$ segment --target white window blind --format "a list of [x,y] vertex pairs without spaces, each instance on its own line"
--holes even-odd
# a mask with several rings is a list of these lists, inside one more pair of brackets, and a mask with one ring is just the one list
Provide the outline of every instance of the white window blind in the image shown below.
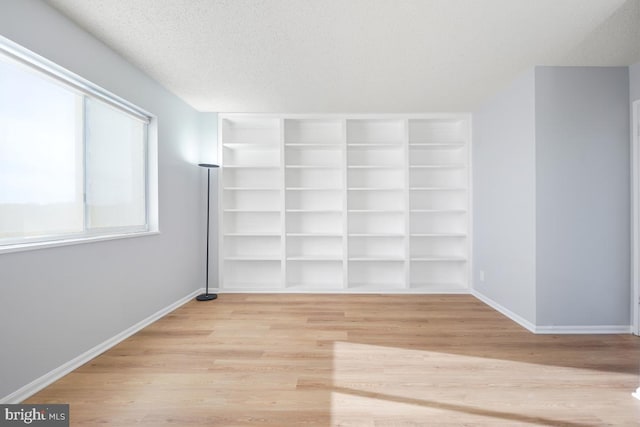
[[91,229],[117,227],[144,227],[146,223],[145,192],[145,138],[146,127],[143,123],[128,116],[100,101],[88,98],[85,104],[86,136],[86,181],[87,227]]
[[5,40],[0,39],[0,246],[98,236],[104,234],[140,232],[148,230],[148,181],[147,146],[149,115],[131,104],[45,60]]

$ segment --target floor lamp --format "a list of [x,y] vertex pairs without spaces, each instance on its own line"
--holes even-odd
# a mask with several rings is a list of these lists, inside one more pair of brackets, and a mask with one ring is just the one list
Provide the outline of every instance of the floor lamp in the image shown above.
[[207,218],[206,237],[206,288],[205,293],[201,294],[196,297],[196,300],[201,301],[208,301],[213,300],[217,298],[217,294],[209,293],[209,242],[210,202],[210,173],[212,168],[219,168],[219,165],[213,164],[202,163],[197,166],[207,168],[207,209],[206,214]]

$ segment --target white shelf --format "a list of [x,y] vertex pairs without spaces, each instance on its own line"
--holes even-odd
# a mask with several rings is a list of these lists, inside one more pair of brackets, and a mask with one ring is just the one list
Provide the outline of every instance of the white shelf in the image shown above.
[[463,290],[467,288],[466,284],[459,282],[410,282],[410,288],[417,289],[428,289],[434,292],[441,293],[447,293],[454,292],[457,290]]
[[281,236],[281,233],[271,232],[234,232],[230,233],[223,233],[223,236],[230,237],[277,237]]
[[242,292],[349,292],[402,293],[465,292],[469,278],[471,241],[466,230],[470,230],[470,121],[468,116],[457,114],[393,115],[337,115],[219,114],[219,158],[223,166],[219,187],[223,190],[220,205],[220,289]]
[[423,149],[458,149],[462,148],[466,145],[464,142],[442,143],[430,143],[410,142],[409,145],[410,148]]
[[346,190],[351,191],[404,191],[404,189],[402,188],[397,188],[377,187],[350,187]]
[[411,214],[412,213],[465,213],[468,212],[464,209],[410,209]]
[[226,213],[280,213],[280,210],[257,209],[224,209],[223,211]]
[[402,233],[350,233],[349,232],[348,237],[379,237],[400,238],[404,238],[406,234]]
[[401,213],[399,214],[406,212],[403,210],[395,210],[375,209],[351,209],[347,211],[349,212],[347,213],[390,213],[392,214],[397,213]]
[[256,151],[279,150],[279,145],[271,143],[264,144],[264,143],[239,142],[238,142],[232,143],[224,143],[222,147],[233,149],[240,149]]
[[350,165],[346,168],[351,169],[376,169],[374,170],[381,169],[392,169],[403,170],[403,166],[393,165]]
[[335,169],[340,169],[340,167],[338,166],[326,165],[286,165],[285,168],[290,169],[330,169],[328,170]]
[[371,291],[373,292],[381,290],[379,289],[392,290],[398,290],[406,288],[403,282],[390,282],[388,281],[383,283],[357,282],[349,282],[348,289],[353,289],[365,291]]
[[291,237],[342,237],[342,233],[286,233],[286,236]]
[[440,186],[428,187],[419,187],[415,186],[417,187],[410,187],[409,190],[414,191],[466,191],[466,187],[444,187]]
[[404,144],[400,143],[355,143],[349,142],[347,146],[348,149],[402,149]]
[[410,165],[410,169],[465,169],[465,165],[457,165],[435,164],[428,164],[426,165]]
[[303,149],[307,148],[312,149],[325,149],[338,150],[342,150],[342,145],[338,144],[327,143],[323,143],[319,142],[320,143],[284,143],[285,147],[289,148],[298,149]]
[[288,187],[284,190],[291,191],[342,191],[342,189],[340,188],[316,187]]
[[279,188],[275,188],[255,187],[224,187],[223,190],[232,191],[279,191],[280,189]]
[[222,166],[222,168],[231,169],[279,169],[280,167],[276,165],[277,166],[271,165],[226,165],[226,164]]
[[410,233],[410,237],[454,237],[458,238],[462,237],[466,237],[468,235],[465,233]]
[[333,209],[287,209],[286,212],[289,213],[340,213],[344,212],[341,210]]
[[290,283],[290,282],[286,284],[286,290],[293,291],[311,292],[326,291],[338,291],[343,289],[342,284],[338,281],[333,282],[318,282]]

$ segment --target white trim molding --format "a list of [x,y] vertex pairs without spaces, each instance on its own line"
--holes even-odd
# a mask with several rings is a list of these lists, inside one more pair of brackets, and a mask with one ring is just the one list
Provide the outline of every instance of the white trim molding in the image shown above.
[[534,324],[503,306],[492,299],[482,294],[475,289],[471,289],[471,294],[475,297],[489,306],[507,317],[520,325],[531,332],[536,333],[536,328],[535,324]]
[[630,334],[633,328],[629,325],[611,325],[567,326],[563,325],[561,326],[536,326],[535,331],[536,334]]
[[103,241],[141,237],[160,234],[160,231],[141,231],[139,232],[135,232],[96,236],[64,239],[29,243],[24,243],[12,245],[0,245],[0,254],[26,251],[73,245],[79,244],[92,243]]
[[153,314],[116,335],[108,339],[60,366],[29,383],[12,393],[0,399],[0,404],[10,404],[19,403],[91,360],[163,317],[191,300],[197,295],[204,292],[204,288],[192,292],[179,300],[165,307]]
[[78,92],[98,99],[142,122],[148,124],[154,116],[147,111],[89,81],[57,64],[0,35],[0,53],[8,58],[42,74],[55,81]]
[[294,288],[288,289],[278,289],[240,288],[236,289],[214,288],[209,287],[209,293],[226,294],[317,294],[374,294],[397,295],[462,295],[471,294],[469,289],[452,290],[444,289],[395,289],[387,290],[383,289],[379,290],[375,289],[329,289],[325,290],[319,289],[298,289]]
[[545,326],[538,326],[515,313],[488,297],[474,289],[469,292],[475,297],[531,332],[537,334],[628,334],[632,332],[632,326],[628,325],[581,325],[575,326],[571,325]]

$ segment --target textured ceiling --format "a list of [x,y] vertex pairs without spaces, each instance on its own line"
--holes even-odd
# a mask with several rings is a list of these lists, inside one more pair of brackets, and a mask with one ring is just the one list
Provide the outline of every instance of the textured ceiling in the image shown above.
[[640,60],[640,0],[46,0],[52,5],[198,110],[223,112],[399,112],[470,111],[488,95],[528,68],[537,65],[626,65]]

